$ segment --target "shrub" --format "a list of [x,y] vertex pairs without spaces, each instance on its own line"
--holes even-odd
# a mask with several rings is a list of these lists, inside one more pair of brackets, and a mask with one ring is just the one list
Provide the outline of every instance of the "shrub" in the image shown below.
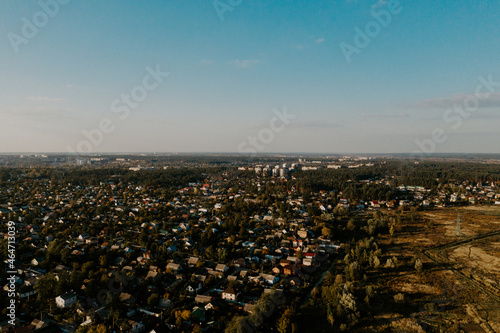
[[405,318],[398,321],[395,321],[391,323],[391,327],[393,332],[418,333],[423,333],[425,332],[419,324],[413,319],[412,319]]
[[423,269],[423,265],[421,261],[419,260],[421,259],[417,259],[415,262],[415,267],[414,265],[415,270],[419,273],[421,273]]
[[403,303],[405,302],[405,298],[404,294],[400,293],[399,293],[394,296],[394,299],[397,304],[398,303]]

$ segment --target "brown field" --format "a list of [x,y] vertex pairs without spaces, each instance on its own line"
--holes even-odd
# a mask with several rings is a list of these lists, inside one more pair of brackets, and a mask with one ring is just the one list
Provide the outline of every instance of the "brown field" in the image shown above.
[[[464,207],[459,210],[462,218],[461,227],[463,237],[455,237],[457,210],[447,208],[415,213],[415,221],[406,218],[393,237],[385,236],[381,238],[386,253],[384,258],[396,256],[400,264],[396,271],[388,273],[379,272],[370,275],[370,281],[376,285],[378,293],[384,300],[382,309],[362,328],[366,331],[380,331],[383,326],[389,331],[398,331],[398,329],[389,329],[390,325],[404,318],[414,318],[428,332],[500,332],[500,232],[484,238],[469,240],[469,238],[500,230],[500,207]],[[419,275],[409,263],[416,256],[424,263],[424,271]],[[402,304],[396,304],[392,297],[398,293],[403,293],[407,300]],[[457,245],[452,243],[458,241],[463,241]]]

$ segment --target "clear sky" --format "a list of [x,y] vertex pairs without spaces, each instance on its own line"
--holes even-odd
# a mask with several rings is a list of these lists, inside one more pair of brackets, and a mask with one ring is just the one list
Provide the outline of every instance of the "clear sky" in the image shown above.
[[[252,147],[261,152],[408,153],[418,149],[436,152],[482,152],[499,153],[500,61],[500,2],[480,0],[439,0],[429,1],[359,0],[318,1],[280,0],[216,0],[182,0],[178,1],[54,0],[31,1],[2,0],[0,6],[0,152],[64,152],[90,149],[94,152],[234,152]],[[276,112],[285,110],[294,119],[276,120]],[[386,12],[377,22],[372,13]],[[122,97],[134,94],[128,106]],[[94,134],[92,144],[82,131]],[[152,70],[161,72],[155,81],[151,74]]]

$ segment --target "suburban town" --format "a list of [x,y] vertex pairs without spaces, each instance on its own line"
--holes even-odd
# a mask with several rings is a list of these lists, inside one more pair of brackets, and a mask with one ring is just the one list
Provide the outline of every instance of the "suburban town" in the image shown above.
[[474,0],[409,1],[405,0],[277,1],[212,0],[208,1],[140,1],[0,0],[0,333],[447,333],[500,333],[500,75],[500,1]]
[[[411,323],[380,315],[381,303],[396,312],[401,299],[393,299],[388,305],[380,280],[384,275],[406,266],[419,276],[431,260],[419,253],[407,259],[403,253],[392,254],[398,235],[407,236],[407,228],[432,228],[432,222],[425,226],[421,214],[427,212],[452,212],[477,207],[500,207],[500,170],[498,164],[454,161],[410,161],[380,157],[349,156],[300,158],[267,156],[253,162],[232,157],[166,156],[104,156],[73,160],[51,156],[4,156],[2,160],[0,209],[2,261],[15,267],[12,281],[6,269],[2,271],[3,295],[16,292],[16,320],[2,322],[1,331],[30,332],[170,332],[225,332],[256,331],[300,332],[306,316],[323,302],[322,308],[312,318],[320,331],[397,331],[406,325],[418,327],[442,327],[417,314]],[[7,242],[12,235],[9,226],[15,226],[15,256],[8,257]],[[373,326],[359,314],[367,313],[381,322]],[[469,320],[460,328],[493,325]],[[27,158],[37,162],[31,168],[23,164]]]

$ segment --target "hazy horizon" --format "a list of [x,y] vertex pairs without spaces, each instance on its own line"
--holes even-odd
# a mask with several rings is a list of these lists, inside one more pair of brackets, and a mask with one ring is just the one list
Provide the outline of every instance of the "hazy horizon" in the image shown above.
[[439,0],[429,3],[388,0],[346,0],[335,2],[304,3],[299,1],[221,1],[165,3],[161,2],[43,0],[24,2],[10,0],[0,3],[0,70],[3,74],[0,78],[0,153],[101,153],[175,153],[363,154],[458,153],[500,153],[499,142],[500,69],[496,55],[500,52],[499,16],[500,2]]

